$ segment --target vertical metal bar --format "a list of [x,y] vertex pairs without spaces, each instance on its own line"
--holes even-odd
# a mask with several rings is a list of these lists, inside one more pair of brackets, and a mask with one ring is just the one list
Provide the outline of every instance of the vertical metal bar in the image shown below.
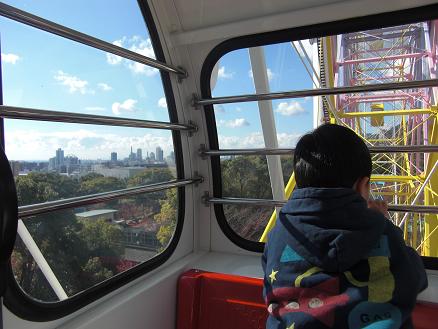
[[50,266],[47,262],[44,256],[36,244],[33,238],[29,232],[21,219],[18,222],[17,232],[18,234],[29,251],[37,264],[53,290],[57,296],[61,301],[67,299],[68,297]]
[[[269,82],[266,63],[264,53],[262,47],[249,48],[249,52],[255,88],[257,93],[269,93]],[[275,120],[272,105],[272,101],[258,101],[259,110],[265,146],[271,148],[278,148],[277,132],[275,124]],[[275,199],[284,199],[284,183],[280,158],[278,155],[267,156],[268,168],[271,184],[272,193]]]

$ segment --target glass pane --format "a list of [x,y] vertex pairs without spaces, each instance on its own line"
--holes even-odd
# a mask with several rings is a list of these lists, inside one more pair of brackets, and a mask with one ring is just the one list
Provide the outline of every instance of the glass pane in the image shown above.
[[[1,17],[0,22],[2,37],[1,41],[2,57],[3,101],[5,105],[77,113],[160,121],[170,121],[160,75],[158,70],[104,52]],[[113,22],[120,22],[120,16],[109,24],[99,23],[92,26],[105,27],[109,37],[118,44],[153,58],[154,51],[142,19],[137,24],[125,24],[132,30],[114,30]],[[88,8],[75,17],[82,22],[84,13],[89,13]],[[141,14],[137,7],[135,17]],[[104,6],[114,14],[114,9]],[[129,23],[135,19],[130,18]]]
[[[47,279],[40,267],[45,265],[35,256],[38,248],[65,292],[70,297],[153,258],[167,247],[174,233],[177,217],[177,189],[171,189],[73,209],[58,211],[22,219],[32,238],[27,240],[24,230],[20,231],[12,258],[12,265],[17,282],[29,296],[43,302],[57,301],[52,279]],[[168,181],[176,177],[176,171],[172,133],[165,130],[44,122],[6,119],[4,123],[5,148],[16,182],[19,206],[32,204]],[[1,17],[1,72],[3,104],[12,106],[145,120],[170,121],[159,70],[154,69]],[[149,57],[156,58],[138,2],[134,0],[123,1],[105,0],[62,2],[53,0],[29,1],[8,0],[8,4],[63,25]],[[31,239],[36,243],[36,248],[30,244]]]
[[[75,295],[114,276],[151,259],[166,248],[175,231],[177,216],[177,188],[161,191],[84,207],[48,213],[24,219],[23,222],[68,297]],[[36,250],[24,243],[19,232],[12,258],[13,272],[20,286],[30,297],[45,302],[58,301],[57,297],[49,282],[32,256]]]
[[[127,0],[123,1],[111,0],[80,0],[69,2],[53,0],[25,1],[21,0],[7,0],[2,2],[54,22],[111,43],[120,40],[124,37],[128,38],[136,35],[141,36],[147,36],[147,31],[145,23],[136,0]],[[141,48],[132,49],[126,44],[122,42],[119,46],[142,53]]]
[[[438,60],[438,20],[298,41],[290,41],[282,43],[238,50],[227,53],[216,63],[217,74],[213,73],[211,88],[214,97],[332,87],[355,86],[434,79]],[[300,136],[321,124],[331,122],[351,128],[370,146],[409,146],[438,144],[436,106],[438,87],[428,87],[372,92],[359,92],[340,95],[215,105],[214,112],[220,149],[273,147],[263,132],[273,132],[279,147],[293,148]],[[373,166],[371,193],[374,198],[386,200],[389,204],[410,205],[420,189],[426,177],[433,176],[432,170],[436,157],[424,153],[394,154],[372,154]],[[222,157],[222,173],[223,195],[229,197],[272,198],[268,168],[265,157]],[[416,214],[392,213],[391,220],[402,228],[406,242],[423,255],[438,257],[438,235],[432,234],[437,226],[436,214]],[[228,223],[244,238],[253,240],[254,236],[244,231],[259,232],[254,226],[261,225],[259,209],[249,207],[240,209],[224,206]],[[438,187],[436,181],[432,179],[422,195],[415,200],[417,205],[435,205]],[[286,184],[292,172],[292,157],[277,157]],[[234,215],[232,208],[238,213],[246,209],[245,216]]]
[[5,145],[6,153],[11,162],[16,182],[19,206],[56,200],[83,195],[105,192],[137,186],[168,181],[176,177],[176,170],[171,132],[164,130],[70,124],[65,124],[16,120],[5,120]]
[[271,215],[274,210],[268,207],[251,207],[236,205],[224,205],[223,208],[226,219],[231,228],[239,235],[245,239],[252,241],[258,242],[262,235]]

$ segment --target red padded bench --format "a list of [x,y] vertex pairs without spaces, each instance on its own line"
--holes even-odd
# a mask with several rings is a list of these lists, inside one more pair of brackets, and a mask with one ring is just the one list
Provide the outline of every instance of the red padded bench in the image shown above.
[[[178,283],[177,329],[264,329],[268,314],[262,296],[262,280],[254,278],[195,270],[190,270],[181,276]],[[438,328],[438,304],[417,303],[413,316],[415,329],[431,329]]]

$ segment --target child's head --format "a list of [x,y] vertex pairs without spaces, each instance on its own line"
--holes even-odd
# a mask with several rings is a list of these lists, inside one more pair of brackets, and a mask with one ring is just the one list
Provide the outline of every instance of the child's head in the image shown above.
[[327,124],[319,127],[313,131],[301,137],[296,146],[294,157],[294,169],[297,188],[314,187],[320,187],[331,188],[340,187],[353,188],[361,194],[364,198],[368,199],[369,189],[369,178],[371,175],[372,164],[370,154],[368,149],[364,142],[351,130],[345,127],[333,124]]

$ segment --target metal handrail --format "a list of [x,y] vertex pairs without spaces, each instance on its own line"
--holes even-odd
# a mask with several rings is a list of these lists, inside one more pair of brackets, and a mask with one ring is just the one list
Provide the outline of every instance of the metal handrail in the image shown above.
[[34,120],[55,122],[72,123],[117,126],[141,128],[164,129],[171,130],[196,131],[197,127],[193,125],[182,124],[178,124],[166,122],[142,120],[122,118],[118,118],[107,116],[103,116],[56,111],[43,110],[37,109],[0,105],[0,117],[10,119]]
[[362,92],[368,92],[394,90],[399,90],[415,88],[432,87],[438,87],[438,79],[426,79],[428,80],[414,81],[408,81],[389,83],[375,84],[356,86],[326,88],[310,89],[294,91],[257,94],[251,94],[232,96],[218,97],[202,99],[193,99],[193,106],[203,106],[217,104],[235,103],[256,101],[282,99],[301,98],[311,96],[320,96],[355,93]]
[[161,183],[152,184],[118,190],[89,195],[70,198],[31,205],[21,206],[18,209],[18,218],[22,219],[28,217],[42,214],[53,211],[62,210],[100,203],[124,197],[128,197],[140,194],[154,192],[172,188],[181,187],[192,184],[200,183],[203,179],[200,177],[195,177],[197,178],[189,179],[173,180]]
[[[266,207],[281,207],[288,202],[284,200],[254,199],[250,198],[234,198],[228,197],[220,198],[210,197],[206,197],[203,201],[208,204],[216,204],[239,205],[255,206]],[[398,212],[425,213],[438,214],[438,206],[431,206],[409,205],[396,205],[390,204],[387,211]]]
[[183,77],[187,77],[187,72],[181,68],[170,65],[123,48],[64,26],[53,22],[6,4],[0,2],[0,15],[47,32],[93,47],[136,62],[168,72],[177,74]]
[[[230,149],[212,150],[208,150],[201,148],[199,151],[199,155],[203,157],[208,156],[222,156],[245,155],[290,155],[294,153],[295,149],[293,148],[265,148],[243,149]],[[375,146],[369,147],[369,151],[374,154],[379,153],[431,153],[438,152],[438,145],[421,145],[405,146]]]

